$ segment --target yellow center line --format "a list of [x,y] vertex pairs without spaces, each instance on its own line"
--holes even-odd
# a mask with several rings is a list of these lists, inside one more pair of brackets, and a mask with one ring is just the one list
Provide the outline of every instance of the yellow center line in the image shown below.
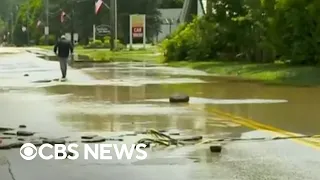
[[[289,132],[269,125],[263,124],[253,120],[246,118],[238,116],[228,113],[221,111],[217,109],[210,109],[208,113],[212,115],[216,116],[219,118],[227,118],[231,121],[236,123],[250,128],[255,129],[267,130],[274,134],[278,135],[278,134],[282,135],[291,136],[297,136],[297,134],[295,133]],[[308,138],[303,139],[290,139],[293,141],[297,142],[297,143],[305,145],[315,149],[320,150],[320,142],[319,142],[312,140],[312,138]],[[191,108],[200,110],[199,109],[193,107]]]

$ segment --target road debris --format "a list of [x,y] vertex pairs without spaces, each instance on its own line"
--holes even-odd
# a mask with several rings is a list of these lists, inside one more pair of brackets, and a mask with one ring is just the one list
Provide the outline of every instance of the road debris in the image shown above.
[[189,96],[184,94],[173,94],[175,95],[171,95],[169,98],[169,102],[172,103],[185,103],[189,102]]

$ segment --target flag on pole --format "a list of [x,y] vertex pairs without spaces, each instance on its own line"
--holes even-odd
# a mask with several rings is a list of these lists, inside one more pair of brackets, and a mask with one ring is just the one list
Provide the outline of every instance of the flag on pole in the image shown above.
[[66,14],[63,10],[60,17],[61,24],[62,23],[64,22],[64,18],[66,15]]
[[38,28],[41,24],[41,21],[39,20],[38,19],[37,26]]
[[95,4],[95,14],[99,14],[98,13],[103,3],[103,0],[98,0]]

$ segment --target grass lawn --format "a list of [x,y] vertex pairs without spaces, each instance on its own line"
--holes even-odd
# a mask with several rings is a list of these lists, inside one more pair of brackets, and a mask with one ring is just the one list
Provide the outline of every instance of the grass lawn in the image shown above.
[[190,62],[182,61],[180,62],[172,62],[168,63],[169,66],[178,67],[188,67],[194,69],[202,70],[212,74],[216,74],[220,76],[229,76],[240,77],[245,79],[254,80],[260,80],[269,83],[305,86],[320,85],[320,68],[307,66],[303,67],[299,66],[290,66],[283,64],[258,64],[248,63],[226,62]]

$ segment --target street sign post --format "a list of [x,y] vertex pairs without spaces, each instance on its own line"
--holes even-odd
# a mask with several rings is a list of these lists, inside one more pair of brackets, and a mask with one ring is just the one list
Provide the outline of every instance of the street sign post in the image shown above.
[[145,49],[146,39],[146,18],[145,14],[134,14],[130,15],[130,35],[130,48],[132,48],[133,42],[133,38],[136,39],[141,39],[141,37],[143,42],[143,46]]
[[48,34],[49,36],[49,27],[47,25],[44,30],[45,32],[46,37]]
[[73,41],[74,44],[78,44],[79,42],[79,34],[78,33],[74,33],[73,36],[74,43]]
[[65,36],[67,40],[72,41],[71,34],[72,33],[65,33]]

